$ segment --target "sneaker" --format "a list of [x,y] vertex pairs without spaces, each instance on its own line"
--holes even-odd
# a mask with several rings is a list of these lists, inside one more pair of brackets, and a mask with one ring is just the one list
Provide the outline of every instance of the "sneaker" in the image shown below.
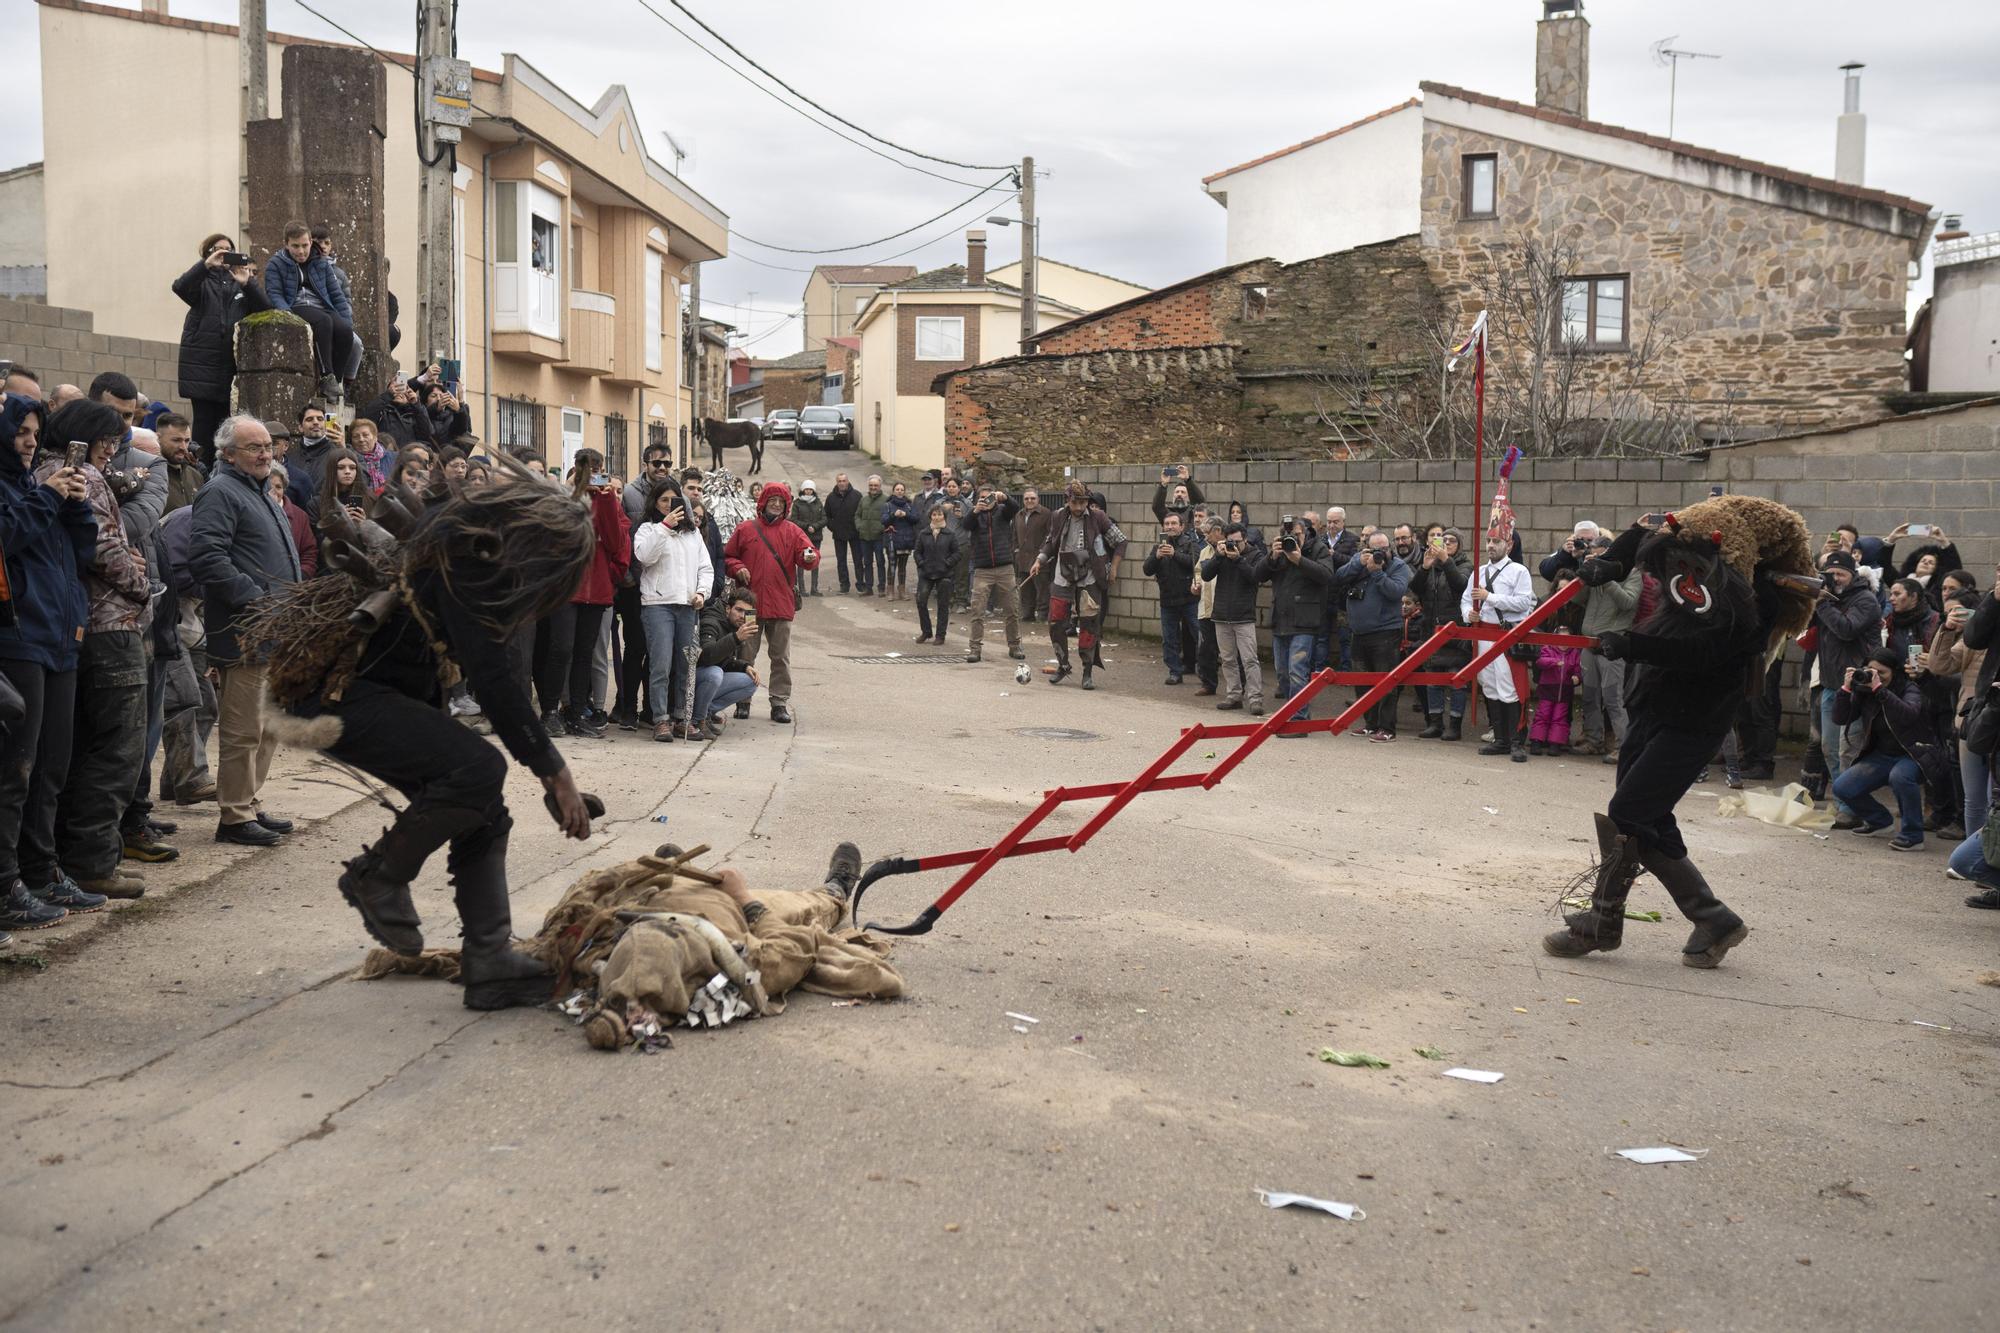
[[[1856,825],[1849,830],[1859,836],[1867,837],[1873,836],[1888,829],[1892,826],[1891,822],[1885,822],[1878,824],[1871,824],[1863,823],[1857,818]],[[1834,827],[1839,828],[1838,821]]]
[[1863,828],[1863,823],[1858,815],[1850,814],[1837,814],[1831,827],[1836,831],[1848,831]]
[[973,647],[966,652],[965,661],[969,664],[975,664],[981,662],[981,650],[977,647]]
[[49,905],[66,909],[70,914],[83,914],[103,910],[108,896],[86,891],[65,873],[57,869],[55,878],[40,888],[29,891]]
[[147,832],[157,839],[163,839],[178,834],[178,822],[156,819],[148,817],[145,826]]
[[1216,711],[1234,711],[1243,709],[1243,704],[1240,699],[1227,699],[1215,705]]
[[590,739],[602,739],[605,733],[603,726],[590,719],[586,714],[564,718],[564,724],[570,735]]
[[1165,678],[1164,684],[1168,686],[1180,686],[1183,682],[1183,677],[1179,674],[1172,674]]
[[1942,840],[1953,842],[1962,842],[1966,836],[1966,830],[1961,822],[1953,821],[1937,831]]
[[215,836],[217,842],[233,843],[256,847],[271,847],[282,843],[281,835],[253,820],[234,824],[219,824]]
[[1726,773],[1725,783],[1727,787],[1734,790],[1742,790],[1745,785],[1743,774],[1736,770],[1731,770]]
[[1606,750],[1602,758],[1601,762],[1606,765],[1616,765],[1619,761],[1619,756],[1616,748]]
[[0,929],[24,931],[45,929],[61,923],[69,914],[67,909],[53,905],[42,898],[29,892],[20,880],[16,879],[0,897]]
[[1951,866],[1947,864],[1944,871],[1945,877],[1950,880],[1967,882],[1967,877],[1957,871]]
[[1920,837],[1912,838],[1900,833],[1889,842],[1890,850],[1901,851],[1910,851],[1922,849],[1925,841]]
[[662,721],[655,725],[652,738],[655,742],[670,743],[676,739],[674,724],[670,721]]
[[569,734],[568,728],[562,716],[558,711],[550,710],[542,715],[541,722],[544,729],[551,738],[560,738]]
[[1247,712],[1253,716],[1260,716],[1264,715],[1265,710],[1262,702],[1251,702],[1247,707]]
[[1387,743],[1396,741],[1396,733],[1388,731],[1378,731],[1369,736],[1370,743]]
[[619,730],[627,732],[636,732],[638,725],[635,713],[621,709],[612,711],[612,722]]
[[703,726],[703,733],[705,740],[719,740],[723,734],[726,724],[725,719],[719,714],[709,716]]
[[1989,888],[1976,895],[1968,896],[1964,901],[1967,906],[1987,910],[2000,910],[2000,889],[1993,889]]

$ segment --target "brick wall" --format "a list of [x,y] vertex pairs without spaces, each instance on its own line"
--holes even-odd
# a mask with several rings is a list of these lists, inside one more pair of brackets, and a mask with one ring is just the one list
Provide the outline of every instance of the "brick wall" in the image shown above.
[[[1584,517],[1619,529],[1647,510],[1671,510],[1705,498],[1711,484],[1722,483],[1732,492],[1769,497],[1796,508],[1816,535],[1850,521],[1877,537],[1905,520],[1942,525],[1982,587],[1991,586],[2000,542],[2000,402],[1988,401],[1843,429],[1776,438],[1675,460],[1522,460],[1510,488],[1523,544],[1531,567]],[[1270,531],[1281,514],[1343,506],[1351,527],[1443,521],[1465,530],[1471,516],[1471,462],[1237,462],[1195,464],[1194,478],[1214,504],[1238,499],[1247,507],[1252,522]],[[1179,452],[1164,450],[1114,466],[1078,466],[1075,474],[1106,495],[1110,512],[1138,548],[1148,545],[1159,530],[1150,508],[1160,465],[1184,460]],[[1153,584],[1137,573],[1136,559],[1111,598],[1109,628],[1118,635],[1158,636],[1157,601]],[[1788,671],[1786,708],[1799,707]]]
[[1233,370],[1237,352],[1228,346],[1008,358],[951,375],[945,400],[946,457],[960,462],[978,462],[984,453],[1009,455],[1008,470],[1044,486],[1059,483],[1065,466],[1082,457],[1111,463],[1168,457],[1186,461],[1234,457],[1240,392]]
[[848,347],[838,342],[829,340],[826,344],[827,360],[826,370],[828,374],[839,374],[843,376],[841,401],[851,403],[856,402],[855,390],[860,361],[858,349]]
[[52,392],[59,383],[72,383],[85,390],[96,374],[109,370],[124,371],[150,398],[167,400],[177,412],[188,413],[188,404],[178,397],[178,345],[170,343],[94,333],[92,313],[9,299],[0,301],[0,357],[25,365],[39,374],[45,392]]
[[1221,319],[1228,305],[1241,303],[1241,283],[1261,279],[1245,276],[1248,270],[1231,270],[1207,280],[1127,304],[1120,308],[1075,322],[1037,340],[1037,351],[1047,354],[1069,354],[1114,349],[1199,346],[1228,341]]
[[817,368],[797,369],[766,368],[763,373],[762,397],[763,401],[763,415],[768,416],[777,409],[800,409],[818,402],[818,379],[820,372]]
[[[901,396],[920,396],[931,392],[933,380],[940,374],[977,363],[980,359],[981,307],[976,305],[914,304],[900,306],[897,333],[897,394]],[[963,359],[956,362],[916,359],[916,325],[918,318],[959,318],[963,320]]]

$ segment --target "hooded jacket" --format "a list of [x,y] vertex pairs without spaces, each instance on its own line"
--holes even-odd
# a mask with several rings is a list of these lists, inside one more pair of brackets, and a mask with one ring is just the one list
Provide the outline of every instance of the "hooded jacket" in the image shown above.
[[270,308],[270,303],[254,276],[240,286],[225,268],[211,268],[199,261],[172,283],[172,292],[188,306],[179,342],[178,395],[191,400],[227,402],[231,396],[234,375],[233,328],[243,316]]
[[96,554],[97,525],[87,500],[64,500],[35,480],[12,446],[24,417],[32,413],[46,420],[38,404],[23,395],[8,393],[0,404],[0,551],[4,557],[14,623],[0,625],[0,659],[32,662],[52,671],[70,671],[77,667],[79,641],[89,614],[84,577]]
[[[788,517],[793,502],[789,488],[781,482],[770,482],[760,492],[757,514],[736,525],[724,549],[724,565],[729,576],[746,580],[757,598],[758,621],[790,621],[796,617],[797,603],[793,593],[793,580],[798,569],[816,567],[820,555],[803,530]],[[783,515],[772,520],[764,509],[775,495],[783,501]]]
[[333,263],[316,250],[302,267],[282,245],[268,258],[264,276],[264,292],[272,309],[291,311],[300,298],[301,291],[311,290],[321,303],[345,320],[352,321],[353,313],[344,288],[335,275]]

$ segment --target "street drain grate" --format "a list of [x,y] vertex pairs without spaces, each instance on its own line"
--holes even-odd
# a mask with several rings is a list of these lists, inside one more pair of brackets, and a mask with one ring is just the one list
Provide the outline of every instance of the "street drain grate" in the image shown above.
[[1078,729],[1055,727],[1028,727],[1013,729],[1013,734],[1027,738],[1045,740],[1072,741],[1093,741],[1103,738],[1100,734]]
[[839,659],[862,664],[939,664],[952,663],[965,664],[965,654],[951,655],[913,655],[903,654],[872,656],[849,656]]

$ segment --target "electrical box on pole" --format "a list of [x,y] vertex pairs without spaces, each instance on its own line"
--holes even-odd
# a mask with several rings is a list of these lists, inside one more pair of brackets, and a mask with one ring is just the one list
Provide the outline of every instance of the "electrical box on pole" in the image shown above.
[[446,55],[429,55],[424,62],[424,94],[422,105],[425,121],[438,143],[456,143],[461,141],[462,130],[471,124],[471,104],[472,67],[469,61]]

